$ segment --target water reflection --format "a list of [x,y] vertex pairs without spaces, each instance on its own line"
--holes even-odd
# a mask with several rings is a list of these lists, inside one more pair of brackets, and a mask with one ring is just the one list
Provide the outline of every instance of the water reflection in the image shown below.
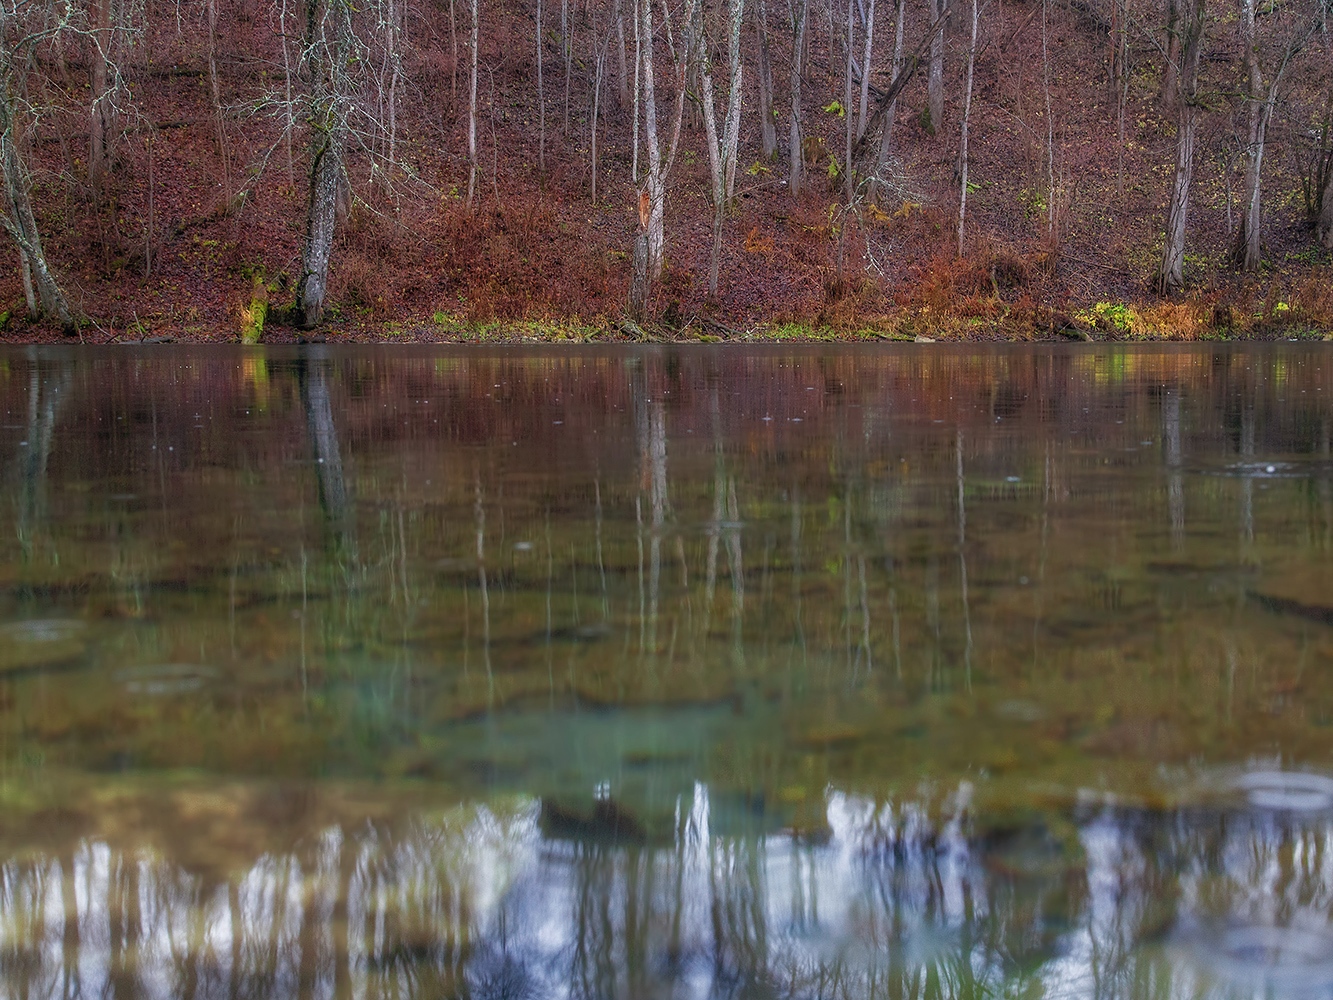
[[874,801],[833,791],[826,796],[827,838],[723,837],[710,831],[710,793],[701,785],[679,800],[678,826],[668,844],[626,846],[545,836],[539,803],[528,800],[452,809],[399,829],[329,827],[290,852],[268,853],[221,883],[189,873],[162,856],[85,841],[63,858],[38,852],[0,867],[0,984],[29,996],[396,996],[559,997],[656,996],[948,997],[990,995],[1196,997],[1253,995],[1322,996],[1333,986],[1333,936],[1327,830],[1258,810],[1154,813],[1088,805],[1054,828],[979,830],[966,785],[915,800]]
[[0,513],[15,529],[0,548],[0,995],[635,997],[1327,996],[1333,989],[1327,846],[1333,811],[1327,752],[1333,652],[1333,464],[1329,460],[1333,373],[1319,345],[1259,350],[412,352],[11,353],[0,358],[0,453],[8,454]]

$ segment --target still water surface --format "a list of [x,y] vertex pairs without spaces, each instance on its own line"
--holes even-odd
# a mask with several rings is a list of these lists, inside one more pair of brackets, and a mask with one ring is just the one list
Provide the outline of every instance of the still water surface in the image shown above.
[[1333,997],[1333,348],[1287,344],[1259,347],[523,350],[9,350],[0,362],[0,996],[630,998]]

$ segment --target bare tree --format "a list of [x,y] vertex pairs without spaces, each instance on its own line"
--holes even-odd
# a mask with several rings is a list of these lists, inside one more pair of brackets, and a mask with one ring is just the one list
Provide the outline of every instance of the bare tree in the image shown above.
[[32,110],[20,97],[21,73],[39,57],[41,48],[58,42],[62,33],[70,32],[73,13],[69,7],[41,6],[20,0],[0,0],[0,168],[4,176],[4,199],[0,216],[0,224],[17,246],[28,311],[31,317],[52,316],[66,331],[76,328],[76,321],[66,295],[57,282],[47,262],[33,208],[31,196],[32,177],[24,156],[27,123]]
[[302,257],[302,273],[297,287],[299,319],[306,328],[318,325],[323,320],[340,189],[346,184],[344,159],[348,141],[352,83],[349,77],[354,40],[350,0],[307,0],[301,65],[308,89],[306,116],[310,129],[309,195],[306,234]]
[[869,0],[865,13],[866,27],[864,41],[864,50],[860,74],[860,97],[856,133],[856,138],[859,139],[864,135],[868,119],[870,82],[871,73],[870,68],[873,56],[873,48],[876,4],[875,0]]
[[[466,202],[468,209],[472,208],[476,183],[479,173],[479,164],[477,146],[477,98],[478,76],[479,24],[479,0],[471,0],[471,29],[469,45],[470,57],[468,129],[467,133],[469,169]],[[566,130],[568,127],[568,70],[566,84]]]
[[[702,106],[712,183],[713,218],[713,240],[708,282],[709,296],[717,295],[724,213],[734,195],[736,162],[741,117],[743,64],[741,58],[740,36],[743,19],[744,0],[726,0],[728,18],[729,90],[723,129],[719,136],[714,101],[713,73],[709,45],[701,39],[698,67]],[[702,22],[702,8],[696,7],[696,18]]]
[[957,231],[957,245],[959,257],[964,254],[964,233],[968,188],[968,169],[969,165],[968,146],[970,117],[972,101],[975,61],[979,21],[979,13],[978,0],[971,0],[971,26],[966,75],[964,108],[960,131],[959,164],[958,170],[960,189]]
[[[894,126],[896,121],[897,99],[896,95],[883,106],[883,110],[878,151],[873,171],[871,193],[873,198],[878,198],[881,180],[888,168],[892,147]],[[903,69],[903,46],[906,0],[896,0],[895,32],[891,68],[893,79],[897,80]],[[861,142],[865,140],[865,130],[863,129]]]
[[1232,263],[1244,271],[1258,272],[1261,262],[1261,175],[1268,129],[1288,66],[1307,41],[1315,26],[1314,20],[1301,24],[1288,40],[1280,55],[1278,64],[1269,83],[1265,86],[1260,58],[1260,48],[1256,33],[1254,0],[1239,0],[1241,36],[1244,45],[1247,76],[1246,100],[1249,107],[1249,140],[1244,155],[1245,165],[1243,210],[1230,253]]
[[1199,67],[1205,32],[1206,0],[1172,0],[1186,5],[1181,13],[1181,60],[1179,70],[1177,160],[1168,209],[1164,248],[1156,279],[1159,294],[1169,294],[1183,286],[1183,269],[1188,208],[1194,165],[1194,155],[1199,113],[1197,94]]
[[[678,147],[686,93],[686,70],[690,57],[688,38],[677,48],[675,61],[676,103],[672,118],[668,148],[664,156],[659,134],[653,54],[654,25],[653,0],[636,0],[638,7],[637,18],[640,30],[643,96],[648,163],[647,175],[639,196],[640,227],[634,245],[633,272],[628,306],[631,318],[637,320],[647,316],[652,287],[661,277],[664,250],[666,183]],[[688,0],[683,24],[689,25],[693,20],[698,0]]]

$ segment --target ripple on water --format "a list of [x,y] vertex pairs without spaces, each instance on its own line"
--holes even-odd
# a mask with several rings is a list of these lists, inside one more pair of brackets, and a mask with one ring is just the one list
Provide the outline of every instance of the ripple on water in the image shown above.
[[1257,479],[1279,479],[1302,478],[1309,476],[1310,472],[1309,468],[1298,463],[1282,461],[1247,461],[1231,463],[1222,467],[1217,474],[1233,477]]
[[162,697],[190,693],[198,690],[218,677],[217,670],[206,666],[190,664],[163,664],[122,669],[116,672],[115,679],[131,694]]

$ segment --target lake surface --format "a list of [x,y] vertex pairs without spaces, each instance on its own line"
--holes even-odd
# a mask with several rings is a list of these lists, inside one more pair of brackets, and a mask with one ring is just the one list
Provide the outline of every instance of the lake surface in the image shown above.
[[938,998],[944,997],[1333,997],[1333,344],[1245,347],[526,349],[11,349],[0,356],[0,997]]

